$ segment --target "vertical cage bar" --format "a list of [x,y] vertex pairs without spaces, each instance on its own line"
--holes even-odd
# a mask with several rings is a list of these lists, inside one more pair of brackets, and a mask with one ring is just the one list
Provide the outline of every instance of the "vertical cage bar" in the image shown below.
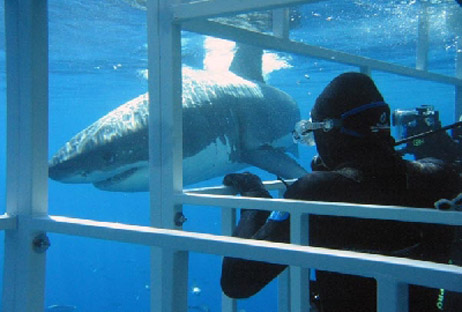
[[428,57],[429,41],[428,39],[429,35],[428,10],[428,6],[427,2],[421,1],[420,4],[421,9],[419,13],[418,20],[418,37],[417,46],[416,65],[416,69],[427,71],[428,67]]
[[[291,308],[290,303],[291,305],[290,278],[290,268],[288,268],[279,275],[278,280],[278,312],[290,312]],[[279,189],[278,194],[279,198],[284,198],[285,189]]]
[[6,55],[7,71],[7,171],[6,196],[7,214],[18,217],[17,229],[6,231],[5,240],[3,299],[2,310],[10,312],[32,312],[44,310],[45,277],[45,253],[35,253],[32,247],[33,238],[37,235],[27,221],[33,216],[43,216],[47,214],[48,186],[47,182],[48,172],[47,156],[48,152],[48,35],[47,0],[5,0]]
[[[310,270],[308,269],[292,266],[290,266],[290,281],[291,303],[290,302],[291,311],[298,312],[309,311],[310,307],[310,297],[309,282]],[[309,221],[309,215],[302,215],[291,213],[291,244],[308,245]]]
[[278,280],[278,312],[289,312],[291,311],[290,306],[290,278],[289,269],[286,269],[279,275]]
[[[462,33],[456,37],[456,55],[455,74],[456,78],[461,79],[462,79]],[[455,86],[455,117],[456,121],[458,121],[462,114],[462,87],[460,86]]]
[[360,69],[360,73],[370,76],[371,76],[371,67],[367,66],[361,66]]
[[461,79],[462,79],[462,33],[456,37],[456,64],[455,66],[456,78]]
[[377,280],[377,312],[408,312],[408,289],[409,289],[408,285],[389,278],[382,278]]
[[[236,209],[222,208],[221,211],[222,214],[221,219],[222,224],[221,225],[221,229],[222,235],[231,236],[234,231],[236,224]],[[221,312],[237,312],[237,300],[228,297],[222,292],[222,305]]]
[[187,293],[188,271],[188,252],[180,252],[168,249],[156,248],[152,248],[151,273],[151,311],[155,312],[159,311],[164,312],[187,312]]
[[455,120],[456,118],[458,122],[462,116],[462,87],[458,86],[456,86],[455,89]]
[[222,235],[231,236],[236,226],[236,210],[233,208],[222,208],[221,213],[222,213],[222,217],[221,218],[222,222],[221,227]]
[[288,39],[289,39],[290,31],[290,24],[289,22],[290,12],[288,8],[282,8],[280,9],[274,9],[272,12],[273,32],[274,36],[281,38]]
[[[150,189],[151,221],[152,226],[167,228],[182,228],[175,221],[176,216],[181,213],[182,206],[175,203],[174,193],[182,192],[182,122],[181,91],[181,34],[179,25],[174,24],[171,5],[178,1],[158,0],[147,1],[148,54],[150,114],[149,123]],[[161,312],[186,311],[187,305],[188,252],[180,252],[168,249],[152,248],[151,255],[151,311]]]
[[181,206],[175,204],[174,193],[182,192],[182,130],[181,81],[181,36],[180,27],[172,22],[171,1],[163,0],[150,0],[148,4],[147,18],[148,26],[148,57],[149,79],[148,83],[150,104],[149,113],[149,139],[151,210],[151,222],[153,226],[168,228],[180,228],[175,223],[175,214],[181,211]]

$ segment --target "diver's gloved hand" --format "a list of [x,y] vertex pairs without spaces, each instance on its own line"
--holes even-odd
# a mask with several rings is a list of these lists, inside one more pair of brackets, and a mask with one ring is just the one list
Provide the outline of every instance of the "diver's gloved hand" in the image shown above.
[[262,197],[271,198],[271,196],[264,186],[260,178],[257,176],[248,172],[240,173],[229,174],[224,177],[223,183],[224,185],[234,187],[242,196],[257,197]]
[[330,169],[328,168],[327,168],[319,155],[315,155],[312,160],[311,163],[311,167],[312,171],[327,171]]

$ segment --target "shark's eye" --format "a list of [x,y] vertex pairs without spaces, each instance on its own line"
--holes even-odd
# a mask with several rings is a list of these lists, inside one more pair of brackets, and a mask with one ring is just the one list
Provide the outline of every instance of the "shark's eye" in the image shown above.
[[81,176],[86,178],[88,176],[88,172],[86,171],[82,171],[80,174]]

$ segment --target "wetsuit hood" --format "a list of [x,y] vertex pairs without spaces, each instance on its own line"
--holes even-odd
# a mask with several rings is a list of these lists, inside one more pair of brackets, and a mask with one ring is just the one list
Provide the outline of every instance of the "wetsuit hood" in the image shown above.
[[390,133],[390,110],[376,86],[370,77],[364,74],[351,72],[342,74],[332,80],[318,97],[311,112],[312,120],[320,122],[331,119],[339,121],[340,125],[328,131],[320,130],[313,131],[319,155],[327,168],[336,169],[347,163],[362,163],[369,162],[377,157],[391,157],[395,154],[393,146],[394,141]]

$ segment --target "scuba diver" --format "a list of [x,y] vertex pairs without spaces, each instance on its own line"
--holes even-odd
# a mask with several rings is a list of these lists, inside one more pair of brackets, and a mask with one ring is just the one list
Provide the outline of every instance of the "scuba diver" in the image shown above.
[[[371,78],[363,74],[350,72],[342,74],[331,81],[317,99],[311,113],[311,119],[298,122],[294,138],[309,144],[315,142],[319,156],[312,161],[313,171],[300,178],[286,189],[284,198],[298,200],[393,205],[427,208],[435,208],[435,202],[443,198],[454,198],[462,191],[462,181],[456,166],[433,158],[426,158],[415,161],[404,160],[394,149],[394,140],[390,132],[390,110]],[[379,254],[448,263],[451,245],[455,229],[451,226],[380,220],[373,220],[345,217],[311,215],[309,227],[309,245],[314,246]],[[374,279],[317,270],[310,288],[316,292],[311,294],[312,304],[319,311],[376,311],[376,283]],[[285,265],[225,257],[222,266],[221,286],[224,293],[231,298],[246,298],[254,295],[285,269]],[[240,219],[233,236],[288,243],[290,230],[289,213],[284,213],[242,209]],[[222,183],[237,189],[241,196],[271,197],[258,176],[249,173],[228,174]],[[441,311],[442,303],[437,306],[440,290],[409,285],[409,312]]]

